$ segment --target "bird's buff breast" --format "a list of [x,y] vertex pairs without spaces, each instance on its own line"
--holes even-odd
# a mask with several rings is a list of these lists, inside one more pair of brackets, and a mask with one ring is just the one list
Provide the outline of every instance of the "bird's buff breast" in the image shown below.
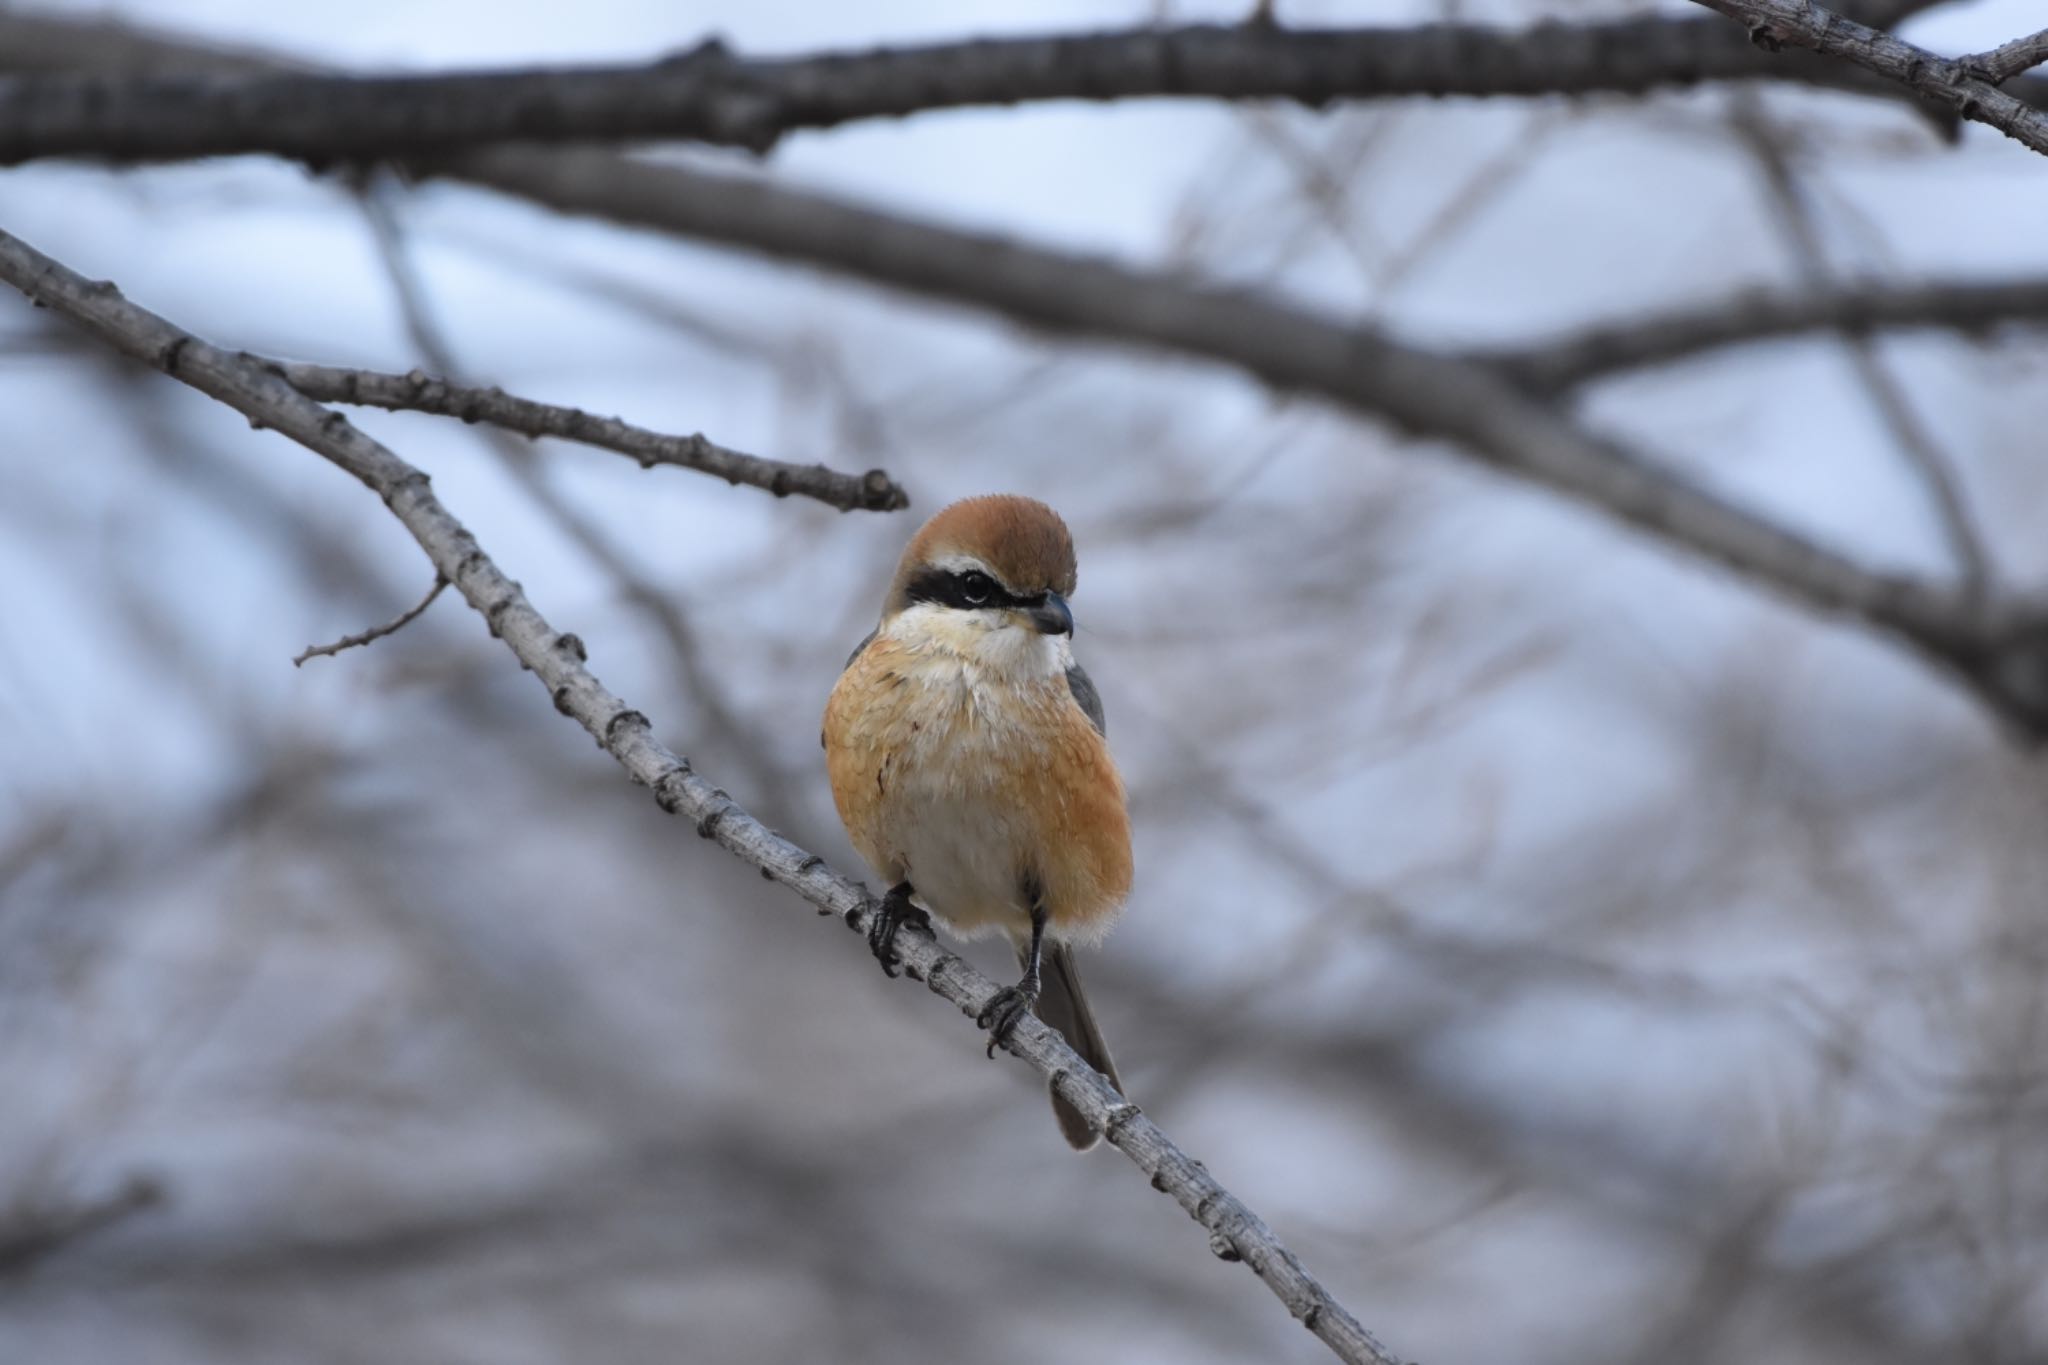
[[1044,896],[1053,936],[1087,940],[1106,932],[1129,889],[1131,861],[1122,787],[1103,740],[1072,698],[1063,673],[1032,677],[1003,676],[945,649],[914,647],[882,636],[874,641],[844,672],[826,710],[825,740],[835,802],[857,848],[883,878],[911,881],[920,903],[962,937],[1001,931],[1015,938],[1030,931],[1024,886],[1036,882]]

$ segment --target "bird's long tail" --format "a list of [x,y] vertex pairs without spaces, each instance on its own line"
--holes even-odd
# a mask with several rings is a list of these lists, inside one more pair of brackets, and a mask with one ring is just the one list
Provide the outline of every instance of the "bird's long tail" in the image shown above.
[[[1103,1075],[1123,1094],[1123,1088],[1112,1058],[1083,993],[1072,949],[1055,941],[1044,945],[1041,989],[1036,1012],[1041,1021],[1060,1032],[1080,1056]],[[1086,1119],[1055,1092],[1052,1097],[1053,1107],[1064,1136],[1074,1149],[1084,1151],[1094,1146],[1098,1135]]]

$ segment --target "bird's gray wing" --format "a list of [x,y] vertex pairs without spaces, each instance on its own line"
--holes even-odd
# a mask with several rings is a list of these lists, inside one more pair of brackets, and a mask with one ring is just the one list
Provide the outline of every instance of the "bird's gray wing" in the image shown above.
[[1106,736],[1106,721],[1102,702],[1099,693],[1086,672],[1078,663],[1067,669],[1066,678],[1074,698],[1100,735]]

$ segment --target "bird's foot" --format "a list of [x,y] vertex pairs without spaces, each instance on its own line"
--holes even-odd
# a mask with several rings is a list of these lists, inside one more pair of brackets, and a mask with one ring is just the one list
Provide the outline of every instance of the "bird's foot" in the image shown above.
[[997,992],[976,1017],[976,1025],[989,1031],[987,1054],[992,1059],[997,1047],[1006,1043],[1023,1017],[1034,1012],[1040,993],[1039,980],[1034,976],[1028,976],[1016,986],[1005,987]]
[[888,977],[897,977],[900,960],[894,949],[895,936],[904,926],[930,935],[931,926],[928,914],[911,903],[912,888],[908,882],[901,882],[889,890],[869,924],[868,939],[870,949]]

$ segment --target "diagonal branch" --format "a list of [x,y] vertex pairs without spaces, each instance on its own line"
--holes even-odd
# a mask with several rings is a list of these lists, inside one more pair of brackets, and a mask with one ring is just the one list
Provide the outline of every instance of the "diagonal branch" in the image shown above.
[[[122,297],[112,283],[89,281],[12,236],[0,231],[0,278],[135,359],[147,363],[323,456],[373,490],[422,547],[437,572],[449,580],[548,691],[558,709],[576,721],[671,813],[694,821],[697,831],[862,934],[876,904],[861,887],[761,823],[657,741],[648,718],[608,691],[588,668],[581,640],[555,630],[434,495],[428,477],[331,410],[312,401],[260,363],[212,345]],[[1399,1364],[1306,1269],[1264,1222],[1081,1060],[1055,1031],[1027,1016],[1004,1046],[1043,1074],[1106,1137],[1209,1232],[1212,1251],[1226,1260],[1242,1260],[1311,1332],[1351,1365]],[[907,972],[972,1016],[998,992],[996,984],[927,935],[912,933],[897,940]]]
[[2048,113],[1982,78],[1975,58],[1947,59],[1805,0],[1694,0],[1700,4],[1745,24],[1754,42],[1771,50],[1788,45],[1839,58],[1912,90],[1956,111],[1961,117],[1993,127],[2035,151],[2048,156]]
[[1948,585],[1870,568],[1689,482],[1612,438],[1589,431],[1483,362],[1408,344],[1368,326],[1340,323],[1259,294],[893,215],[743,176],[588,152],[541,154],[505,150],[418,168],[488,186],[560,209],[808,263],[950,303],[967,304],[1050,330],[1160,349],[1231,365],[1281,390],[1317,395],[1424,437],[1441,439],[1501,472],[1551,489],[1683,551],[1722,566],[1817,612],[1848,617],[1885,632],[1967,682],[1998,713],[2031,737],[2048,737],[2048,624],[2026,605],[1982,609]]
[[854,476],[819,464],[802,465],[739,452],[716,444],[700,434],[668,435],[570,407],[546,404],[509,395],[499,388],[466,386],[416,370],[403,375],[294,362],[264,361],[295,388],[317,401],[416,411],[484,423],[531,437],[553,437],[618,452],[636,460],[645,468],[669,464],[769,491],[779,497],[801,494],[842,510],[895,510],[908,506],[908,495],[881,469]]
[[[732,705],[723,681],[707,665],[700,637],[677,594],[664,591],[557,487],[532,449],[503,430],[491,429],[483,434],[504,471],[538,509],[615,584],[626,601],[643,612],[658,629],[696,713],[700,732],[724,737],[749,778],[757,799],[772,808],[786,808],[783,776],[751,724]],[[430,303],[426,281],[415,266],[396,215],[381,185],[366,186],[361,201],[379,256],[391,284],[408,333],[426,363],[447,375],[461,372],[454,353]]]
[[[1275,99],[1321,108],[1332,102],[1400,97],[1634,94],[1721,79],[1785,79],[1894,95],[1882,79],[1820,60],[1778,62],[1712,22],[1659,16],[1582,24],[1549,23],[1518,31],[1456,22],[1409,27],[1294,30],[1268,25],[1155,27],[1044,37],[987,39],[778,59],[742,58],[715,41],[649,64],[408,75],[61,73],[23,78],[0,87],[0,165],[59,155],[154,161],[239,153],[271,153],[322,163],[445,154],[490,143],[684,139],[767,150],[790,131],[939,110],[1073,99],[1108,101],[1142,98]],[[53,22],[23,16],[4,21],[31,42]]]

